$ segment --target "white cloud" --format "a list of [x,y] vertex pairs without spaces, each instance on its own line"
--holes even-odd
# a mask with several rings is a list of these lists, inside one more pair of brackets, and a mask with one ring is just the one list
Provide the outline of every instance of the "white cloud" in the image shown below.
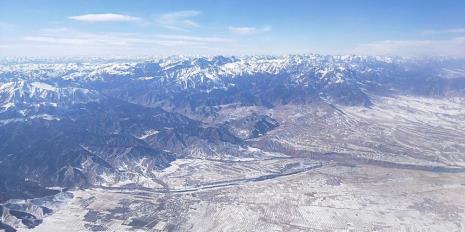
[[119,33],[99,32],[84,32],[72,28],[60,27],[55,28],[45,28],[35,33],[10,39],[0,38],[0,54],[3,56],[43,56],[47,57],[52,56],[157,56],[161,55],[166,56],[179,54],[186,55],[206,55],[229,54],[237,54],[239,41],[235,38],[231,38],[218,36],[194,36],[174,34]]
[[158,17],[157,22],[159,24],[163,27],[167,29],[179,31],[187,31],[190,29],[201,26],[191,18],[198,16],[202,13],[200,11],[192,10],[185,10],[187,11],[182,11],[167,13],[163,14]]
[[241,35],[253,35],[257,34],[271,31],[272,27],[270,26],[265,26],[261,28],[251,27],[237,27],[231,26],[228,28],[231,33]]
[[114,36],[92,35],[85,36],[29,36],[21,38],[23,41],[34,42],[41,44],[57,44],[74,46],[89,45],[114,45],[123,46],[127,45],[132,41],[130,38],[126,38],[119,36]]
[[359,45],[350,51],[351,53],[367,55],[376,55],[399,56],[448,56],[465,57],[465,37],[455,37],[453,38],[438,40],[388,40],[369,43]]
[[164,34],[155,34],[151,35],[139,34],[117,33],[85,33],[67,28],[47,28],[37,35],[22,37],[22,41],[38,44],[80,46],[105,46],[109,47],[114,46],[127,46],[125,47],[148,45],[171,46],[194,46],[207,45],[213,43],[217,43],[221,44],[232,42],[230,39],[221,37],[184,36]]
[[444,34],[460,34],[465,33],[465,28],[448,28],[450,29],[433,30],[424,30],[422,33],[426,35]]
[[82,38],[63,38],[47,36],[27,36],[22,38],[25,41],[35,42],[44,43],[49,43],[64,44],[73,45],[88,44],[92,42],[92,41]]
[[224,43],[228,42],[232,42],[232,40],[227,38],[221,37],[206,37],[190,36],[170,35],[157,35],[158,38],[173,40],[183,40],[196,42],[209,43],[220,43],[224,42]]
[[139,21],[142,19],[140,18],[127,15],[110,13],[106,13],[102,14],[87,14],[75,16],[68,17],[69,19],[86,22],[124,22]]

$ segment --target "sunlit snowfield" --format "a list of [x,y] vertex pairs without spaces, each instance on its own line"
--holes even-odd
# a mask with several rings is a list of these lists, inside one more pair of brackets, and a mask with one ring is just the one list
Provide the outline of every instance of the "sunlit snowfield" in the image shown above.
[[423,59],[357,56],[291,55],[287,56],[213,57],[183,57],[122,59],[74,58],[52,59],[4,59],[0,64],[0,141],[0,175],[8,183],[0,186],[1,226],[9,226],[22,231],[352,231],[462,231],[465,227],[465,181],[465,88],[463,61],[459,59]]

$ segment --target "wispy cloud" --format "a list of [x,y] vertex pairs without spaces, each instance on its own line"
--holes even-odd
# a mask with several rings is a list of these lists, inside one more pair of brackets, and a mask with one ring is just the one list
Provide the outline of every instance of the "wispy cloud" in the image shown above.
[[265,26],[260,28],[252,27],[237,27],[231,26],[228,28],[231,33],[241,35],[253,35],[261,33],[268,32],[272,30],[272,27],[270,26]]
[[124,38],[119,36],[117,37],[113,36],[97,35],[88,35],[86,36],[30,36],[22,37],[23,41],[42,43],[51,44],[72,45],[70,46],[79,45],[115,45],[124,46],[129,44],[132,40],[129,38]]
[[141,19],[142,18],[127,15],[111,13],[105,13],[101,14],[87,14],[75,16],[68,17],[69,19],[86,22],[123,22],[140,21]]
[[434,29],[426,30],[422,31],[422,34],[429,35],[446,34],[465,34],[465,28],[447,28],[449,29],[445,29],[435,30]]
[[369,43],[361,44],[357,46],[350,52],[358,54],[373,55],[403,56],[450,56],[465,57],[465,37],[455,37],[453,38],[438,40],[388,40]]
[[96,33],[89,33],[75,30],[68,28],[48,28],[27,36],[19,37],[14,40],[3,40],[0,37],[0,50],[2,55],[27,56],[89,56],[142,56],[185,54],[195,55],[206,54],[212,55],[219,54],[224,54],[229,50],[237,52],[234,48],[237,41],[233,39],[225,37],[207,36],[192,36],[173,34],[156,34],[134,33],[110,33],[106,32]]
[[228,38],[220,37],[208,37],[190,36],[170,35],[157,35],[158,38],[173,40],[182,40],[199,42],[206,43],[213,43],[217,42],[222,43],[230,42],[234,41]]
[[46,44],[55,45],[53,44],[76,46],[86,46],[90,45],[95,46],[132,46],[149,45],[172,46],[184,45],[187,46],[194,46],[207,45],[213,43],[228,43],[233,41],[227,38],[219,37],[186,36],[163,34],[154,34],[150,35],[144,34],[118,33],[86,33],[66,28],[56,28],[58,29],[49,28],[37,35],[21,37],[23,41],[39,44]]
[[192,19],[193,18],[201,14],[201,12],[200,11],[192,10],[186,10],[184,11],[179,11],[175,12],[167,13],[160,15],[156,21],[159,24],[163,27],[167,29],[178,31],[188,31],[193,28],[198,27],[201,25]]

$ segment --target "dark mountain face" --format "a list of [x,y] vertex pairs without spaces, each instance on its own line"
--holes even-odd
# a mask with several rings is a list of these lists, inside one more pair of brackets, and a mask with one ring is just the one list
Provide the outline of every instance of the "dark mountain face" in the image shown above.
[[[0,132],[0,138],[3,142],[0,146],[1,160],[2,172],[12,174],[16,176],[38,182],[41,186],[85,187],[102,182],[100,175],[111,175],[116,183],[129,170],[121,170],[120,165],[130,166],[134,162],[145,160],[147,167],[154,170],[168,167],[170,162],[174,160],[177,155],[166,150],[169,147],[187,146],[186,143],[198,140],[204,140],[210,143],[226,142],[231,144],[242,142],[226,130],[221,128],[203,126],[201,122],[193,120],[176,113],[170,113],[160,109],[148,108],[117,100],[107,99],[97,103],[77,104],[69,107],[65,110],[59,110],[55,115],[59,120],[34,119],[23,122],[9,123],[3,126]],[[152,138],[150,144],[144,141],[145,131],[157,131],[156,138]]]
[[274,129],[279,126],[278,122],[269,116],[265,115],[252,114],[251,116],[247,116],[239,119],[227,121],[226,124],[231,132],[232,132],[238,137],[244,139],[256,138],[261,136]]
[[12,171],[5,168],[2,168],[2,170],[0,173],[2,176],[2,181],[0,187],[0,202],[3,202],[9,199],[17,198],[24,199],[37,198],[55,194],[59,191],[46,189],[40,186],[35,182],[25,180],[20,178],[14,173],[8,173]]
[[0,229],[4,230],[6,232],[15,232],[16,230],[12,227],[4,223],[0,222]]
[[268,115],[253,115],[226,120],[221,124],[207,124],[204,119],[217,117],[218,109],[225,106],[247,106],[271,108],[288,104],[335,104],[368,107],[372,105],[370,94],[386,95],[398,92],[433,97],[464,96],[465,82],[464,62],[458,60],[448,61],[434,61],[364,57],[338,57],[311,55],[305,56],[232,58],[224,57],[198,58],[171,58],[147,61],[112,61],[107,63],[89,64],[70,61],[66,64],[50,62],[32,66],[27,63],[10,63],[0,66],[0,153],[0,202],[13,198],[35,198],[56,192],[45,188],[53,186],[70,187],[86,187],[94,185],[110,186],[122,182],[141,184],[140,179],[151,179],[154,171],[166,168],[176,158],[189,156],[190,151],[198,149],[207,156],[212,155],[219,150],[229,154],[238,154],[239,148],[247,146],[247,140],[259,137],[278,127],[279,123]]
[[[365,105],[367,106],[371,104],[369,97],[356,85],[348,83],[335,85],[326,83],[312,84],[305,83],[305,84],[294,83],[287,74],[272,75],[268,74],[254,74],[225,79],[226,84],[217,86],[199,81],[199,84],[193,84],[187,88],[179,88],[179,86],[172,88],[159,80],[147,81],[145,85],[133,80],[131,84],[116,88],[112,87],[108,90],[106,85],[102,91],[109,95],[135,103],[146,106],[158,106],[166,108],[187,108],[192,111],[201,111],[198,109],[213,108],[217,106],[231,104],[239,104],[245,106],[259,106],[272,107],[276,105],[293,103],[296,104],[305,104],[320,100],[321,96],[325,98],[332,99],[333,102],[350,105]],[[306,82],[313,82],[312,77],[307,77]],[[195,79],[189,82],[198,82]],[[210,112],[205,112],[207,117]]]

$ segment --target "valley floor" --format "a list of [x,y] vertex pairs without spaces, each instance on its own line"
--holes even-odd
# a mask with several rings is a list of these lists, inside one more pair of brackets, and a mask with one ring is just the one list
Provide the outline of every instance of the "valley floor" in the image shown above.
[[329,164],[323,166],[294,174],[255,182],[248,182],[227,186],[183,192],[169,192],[163,193],[142,189],[117,188],[109,189],[97,188],[73,191],[74,198],[70,200],[54,214],[44,219],[44,222],[32,231],[86,231],[90,230],[131,231],[363,231],[465,231],[465,199],[462,195],[465,191],[465,173],[448,173],[377,167],[366,165],[360,165],[352,167]]

